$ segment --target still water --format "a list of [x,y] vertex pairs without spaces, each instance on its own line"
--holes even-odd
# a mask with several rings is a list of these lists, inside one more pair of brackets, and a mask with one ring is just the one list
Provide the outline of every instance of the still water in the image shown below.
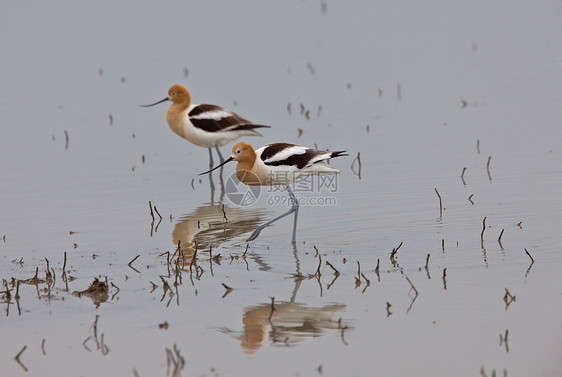
[[[218,3],[11,3],[3,6],[0,69],[0,177],[0,276],[2,280],[0,361],[4,375],[333,376],[559,376],[561,369],[562,260],[560,256],[562,213],[561,165],[562,9],[556,2],[498,4],[441,2],[417,5],[299,0],[279,3],[241,1]],[[292,218],[286,218],[263,230],[257,241],[244,242],[256,226],[287,210],[286,192],[264,188],[244,204],[228,195],[234,164],[225,166],[222,174],[198,177],[208,167],[208,152],[175,136],[165,123],[165,105],[146,109],[137,106],[163,98],[174,81],[187,85],[196,102],[219,104],[271,129],[246,140],[256,147],[275,141],[348,151],[351,156],[331,161],[342,173],[332,182],[301,182],[293,189],[301,201],[296,246],[291,245]]]

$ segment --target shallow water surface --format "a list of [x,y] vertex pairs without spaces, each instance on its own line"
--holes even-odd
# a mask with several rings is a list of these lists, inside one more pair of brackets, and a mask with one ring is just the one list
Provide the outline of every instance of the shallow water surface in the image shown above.
[[[561,105],[562,71],[560,6],[549,3],[400,5],[395,3],[300,1],[269,4],[240,1],[222,4],[168,3],[143,4],[98,2],[86,5],[10,4],[0,18],[6,30],[1,36],[4,58],[0,60],[1,157],[0,274],[2,281],[0,327],[5,340],[0,347],[0,361],[5,375],[256,376],[415,376],[556,376],[561,373],[562,245]],[[165,104],[147,109],[137,106],[162,99],[173,81],[187,85],[196,102],[220,104],[259,124],[270,124],[263,137],[244,140],[255,146],[281,141],[349,152],[350,156],[330,161],[342,173],[330,181],[300,181],[293,188],[300,202],[296,245],[291,245],[292,215],[263,230],[255,241],[245,242],[255,227],[287,210],[287,192],[267,187],[253,193],[233,179],[234,163],[203,177],[197,174],[208,169],[208,152],[175,136],[165,123]]]

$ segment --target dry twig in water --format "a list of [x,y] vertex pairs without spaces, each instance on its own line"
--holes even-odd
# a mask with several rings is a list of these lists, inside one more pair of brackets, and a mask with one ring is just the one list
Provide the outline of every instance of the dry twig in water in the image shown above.
[[213,259],[212,250],[212,246],[210,246],[209,249],[209,258],[210,268],[210,272],[211,276],[214,276],[212,261]]
[[157,214],[159,217],[161,221],[163,218],[158,211],[155,205],[154,206],[154,210]]
[[505,309],[506,311],[511,304],[511,303],[516,302],[516,296],[512,295],[508,290],[509,289],[505,288],[505,292],[506,292],[503,298],[503,302],[504,301],[506,305]]
[[14,358],[14,359],[24,370],[26,373],[28,370],[28,368],[21,362],[20,357],[27,348],[27,345],[25,345],[16,355]]
[[528,255],[531,260],[531,263],[527,269],[525,276],[526,278],[530,272],[531,269],[534,263],[534,259],[533,258],[527,250],[526,248],[525,250],[526,254]]
[[321,274],[320,270],[322,261],[321,256],[322,255],[318,254],[319,263],[318,264],[317,269],[314,275],[315,276],[316,276],[320,277],[321,275]]
[[153,223],[155,219],[155,218],[152,206],[150,199],[148,203],[149,205],[150,213]]
[[396,267],[396,263],[395,256],[397,252],[403,244],[403,242],[401,242],[398,246],[398,247],[393,249],[390,255],[390,260],[394,267]]
[[499,244],[501,249],[503,250],[503,246],[501,240],[505,229],[501,229],[503,230],[501,231],[499,236],[498,241]]
[[128,264],[129,267],[138,273],[140,273],[137,269],[132,266],[132,263],[136,261],[140,256],[141,255],[138,255],[132,259]]
[[349,329],[348,328],[348,326],[342,326],[342,319],[341,317],[338,321],[338,329],[342,330],[341,331],[341,339],[345,346],[346,345],[347,347],[348,343],[345,341],[344,334],[345,330]]
[[224,204],[222,204],[221,211],[222,209],[223,216],[226,222],[228,222],[228,219],[226,215],[225,208]]
[[271,309],[268,319],[270,322],[272,317],[274,310],[275,312],[274,302],[275,298],[273,297],[271,297]]
[[[351,168],[352,172],[360,179],[361,179],[361,165],[360,152],[358,152],[357,157],[352,161]],[[355,168],[355,164],[357,161],[357,171]]]
[[[417,290],[411,281],[407,276],[408,275],[404,275],[404,276],[408,282],[410,284],[411,288],[408,294],[412,301],[411,302],[409,307],[406,312],[407,313],[410,311],[419,294]],[[413,298],[410,297],[410,292],[413,290],[415,294]]]
[[484,244],[483,246],[484,238],[484,233],[486,229],[486,215],[483,219],[483,228],[481,234],[481,246],[483,250],[484,248]]
[[380,283],[380,272],[379,274],[380,266],[380,258],[377,258],[377,264],[375,270],[375,274],[376,272],[378,282]]
[[338,278],[339,276],[339,272],[335,273],[334,272],[334,277],[332,281],[327,285],[327,286],[328,291],[335,282]]
[[223,296],[221,297],[223,298],[227,296],[227,295],[233,291],[233,288],[230,287],[223,283],[220,284],[225,288],[225,292]]
[[442,218],[443,210],[442,200],[441,196],[438,191],[437,188],[434,188],[435,191],[439,199],[440,210],[440,214],[439,218]]
[[[173,351],[168,348],[165,349],[167,360],[167,369],[166,376],[170,375],[172,377],[180,377],[185,364],[185,360],[180,354],[180,352],[175,343],[173,346]],[[174,367],[171,369],[170,367]]]
[[313,245],[314,250],[315,248],[315,253],[314,257],[318,256],[319,252],[319,251],[315,245]]
[[113,300],[114,298],[120,291],[119,287],[117,286],[112,282],[110,283],[111,285],[112,286],[118,290],[112,295],[111,299]]
[[61,278],[64,280],[62,281],[66,281],[66,273],[65,268],[66,270],[67,254],[65,250],[64,255],[63,269],[62,267],[63,273],[62,271]]
[[365,280],[366,284],[365,288],[363,289],[362,293],[364,293],[366,289],[370,286],[370,280],[362,273],[361,272],[361,277]]
[[500,340],[500,346],[501,348],[502,344],[505,344],[505,349],[507,354],[509,351],[508,339],[509,331],[507,328],[505,331],[505,333],[502,337],[502,334],[499,334]]
[[334,272],[334,273],[336,276],[340,274],[340,273],[330,262],[326,261],[326,265],[330,267]]
[[534,263],[534,259],[531,255],[526,248],[524,250],[531,260],[531,267]]

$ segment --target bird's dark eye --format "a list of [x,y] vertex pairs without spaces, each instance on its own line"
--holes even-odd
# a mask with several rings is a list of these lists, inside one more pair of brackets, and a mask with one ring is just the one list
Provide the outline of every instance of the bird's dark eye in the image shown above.
[[176,92],[172,92],[171,95],[171,96],[175,96],[176,94]]
[[236,154],[240,154],[241,152],[241,151],[239,148],[237,151],[236,149]]

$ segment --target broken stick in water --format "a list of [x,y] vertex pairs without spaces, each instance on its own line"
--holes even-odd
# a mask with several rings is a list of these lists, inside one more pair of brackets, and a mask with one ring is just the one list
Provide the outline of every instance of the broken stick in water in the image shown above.
[[532,264],[534,264],[534,259],[531,255],[526,248],[524,249],[526,253],[529,257],[531,260]]
[[132,259],[128,264],[129,267],[138,273],[140,273],[137,269],[132,266],[132,263],[136,261],[140,256],[141,255],[138,255]]
[[27,345],[25,345],[16,355],[14,358],[17,363],[27,372],[28,370],[28,368],[21,362],[20,357],[27,348]]
[[[352,172],[360,179],[361,179],[361,165],[360,152],[358,152],[357,157],[352,161],[351,168]],[[355,164],[357,161],[357,171],[355,168]]]
[[148,203],[149,204],[150,214],[152,218],[153,222],[155,219],[154,214],[152,206],[150,199]]
[[330,262],[326,261],[326,265],[328,265],[333,270],[335,275],[339,275],[340,273]]
[[273,297],[271,297],[271,309],[268,319],[270,321],[272,317],[274,310],[275,312],[274,302],[275,298]]
[[156,207],[157,206],[154,206],[154,210],[157,214],[159,217],[161,221],[163,218],[158,211]]
[[501,240],[505,229],[501,229],[503,230],[501,231],[499,236],[498,241],[499,244],[501,249],[503,250],[503,246]]
[[483,250],[484,246],[483,248],[484,237],[484,233],[486,228],[486,215],[483,219],[483,228],[481,234],[481,246]]
[[528,251],[529,250],[525,249],[526,254],[528,255],[531,260],[531,263],[527,269],[526,274],[525,276],[527,277],[534,263],[534,259]]
[[437,195],[439,199],[440,211],[440,216],[438,217],[442,218],[443,209],[442,200],[441,196],[438,191],[437,188],[434,188]]
[[403,244],[403,240],[402,243],[401,241],[397,248],[393,248],[393,249],[390,256],[391,262],[395,263],[394,262],[395,256],[397,252]]

